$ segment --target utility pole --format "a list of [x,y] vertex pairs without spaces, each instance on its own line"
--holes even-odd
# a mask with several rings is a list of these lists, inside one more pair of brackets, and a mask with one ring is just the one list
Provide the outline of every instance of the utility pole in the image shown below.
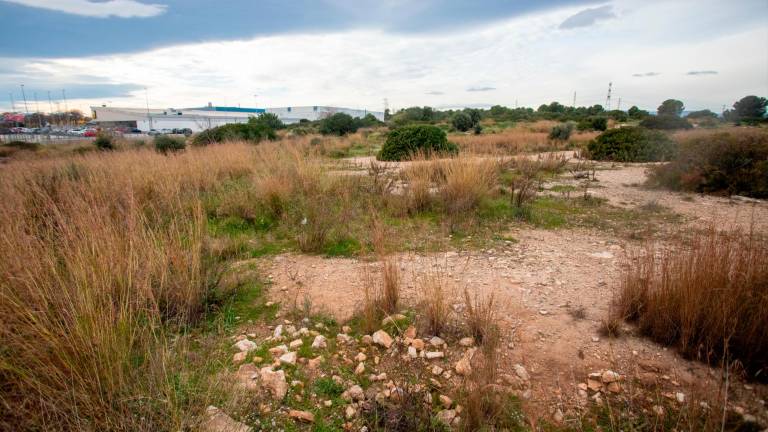
[[148,94],[148,90],[146,86],[145,88],[146,110],[149,124],[149,128],[150,130],[153,128],[151,115],[150,114],[149,103]]
[[10,100],[11,104],[12,112],[14,112],[16,111],[14,98],[12,93],[9,93]]
[[607,97],[606,102],[606,111],[610,111],[611,109],[611,96],[612,86],[612,82],[609,82]]
[[66,95],[65,89],[62,89],[62,94],[64,102],[65,108],[65,121],[66,127],[70,127],[69,120],[69,113]]
[[42,119],[40,114],[39,105],[36,92],[33,92],[33,98],[35,102],[36,115],[38,122],[38,128],[42,127]]
[[619,97],[618,100],[617,108],[620,112],[621,108],[621,97]]
[[25,111],[25,115],[28,115],[28,109],[27,102],[24,89],[24,84],[22,84],[20,85],[21,89],[24,103]]
[[572,107],[575,108],[576,106],[576,91],[574,91],[573,98],[573,102]]

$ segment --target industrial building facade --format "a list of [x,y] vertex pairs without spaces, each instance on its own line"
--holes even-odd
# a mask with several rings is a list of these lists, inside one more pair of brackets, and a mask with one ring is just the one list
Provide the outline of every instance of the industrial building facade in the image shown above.
[[335,113],[346,113],[353,117],[363,117],[370,114],[383,122],[385,113],[373,111],[323,106],[310,106],[267,108],[247,108],[214,106],[210,104],[206,107],[179,109],[157,109],[127,108],[100,106],[91,106],[93,121],[105,127],[114,126],[125,126],[134,127],[143,131],[171,129],[189,129],[196,132],[231,123],[245,123],[251,117],[266,113],[273,113],[282,121],[287,124],[296,123],[303,119],[311,121],[319,120]]

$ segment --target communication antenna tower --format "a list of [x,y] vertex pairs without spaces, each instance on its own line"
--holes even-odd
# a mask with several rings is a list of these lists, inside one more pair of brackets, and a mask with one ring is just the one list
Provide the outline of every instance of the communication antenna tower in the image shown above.
[[607,97],[606,102],[606,110],[609,111],[611,110],[611,96],[612,86],[612,82],[609,82]]

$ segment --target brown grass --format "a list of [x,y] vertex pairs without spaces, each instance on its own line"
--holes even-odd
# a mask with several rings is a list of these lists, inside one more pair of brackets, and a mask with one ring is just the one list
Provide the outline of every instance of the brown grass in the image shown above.
[[566,149],[573,146],[579,146],[596,137],[599,133],[591,132],[581,132],[573,134],[568,142],[553,142],[547,137],[553,126],[560,123],[551,121],[542,121],[534,123],[521,123],[497,133],[476,135],[470,134],[461,134],[451,135],[450,140],[457,143],[463,152],[474,154],[510,155],[522,153],[540,152]]
[[437,335],[442,334],[448,328],[451,311],[450,308],[445,276],[439,271],[432,271],[421,275],[417,281],[420,298],[420,305],[425,327],[428,334]]
[[479,343],[483,344],[497,337],[498,329],[497,324],[498,320],[497,313],[497,307],[493,293],[481,298],[478,294],[471,296],[466,288],[464,291],[464,299],[466,311],[466,324],[468,332]]
[[726,366],[735,361],[740,363],[749,373],[752,378],[767,380],[768,341],[765,337],[765,330],[768,326],[768,246],[764,238],[756,234],[746,234],[736,231],[724,232],[711,228],[689,240],[678,240],[669,248],[649,247],[645,254],[634,258],[624,274],[617,303],[617,314],[637,324],[642,333],[662,343],[677,346],[684,355],[708,362],[724,362]]
[[148,151],[95,154],[61,160],[11,163],[0,172],[0,214],[4,223],[0,227],[0,354],[0,404],[4,413],[0,418],[0,429],[137,430],[178,429],[196,414],[187,401],[180,399],[171,375],[182,373],[185,364],[175,357],[185,350],[182,338],[174,346],[168,345],[167,330],[196,323],[202,315],[219,275],[216,263],[206,252],[204,213],[197,193],[212,188],[223,179],[242,176],[249,153],[247,147],[211,148],[167,157]]

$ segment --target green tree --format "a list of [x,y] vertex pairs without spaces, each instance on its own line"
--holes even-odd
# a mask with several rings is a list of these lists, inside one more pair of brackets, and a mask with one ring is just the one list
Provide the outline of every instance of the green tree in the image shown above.
[[474,123],[471,117],[468,113],[464,112],[458,112],[453,116],[452,120],[452,124],[454,128],[458,130],[463,132],[467,131],[473,127]]
[[684,105],[683,102],[675,99],[666,99],[657,109],[657,114],[661,116],[662,115],[669,115],[679,117],[684,109]]
[[695,119],[701,119],[710,118],[715,119],[719,116],[717,114],[708,109],[704,109],[704,110],[693,111],[689,113],[686,117],[686,118]]
[[325,135],[329,135],[329,134],[342,136],[357,131],[357,126],[355,120],[349,115],[345,113],[336,113],[321,120],[320,125],[320,132]]
[[737,118],[739,121],[752,122],[756,122],[764,120],[766,112],[766,108],[768,104],[767,98],[750,95],[751,96],[746,96],[734,103],[733,107]]
[[279,118],[276,114],[272,113],[264,113],[254,118],[249,119],[249,124],[252,119],[254,125],[264,125],[274,130],[284,129],[286,126]]

